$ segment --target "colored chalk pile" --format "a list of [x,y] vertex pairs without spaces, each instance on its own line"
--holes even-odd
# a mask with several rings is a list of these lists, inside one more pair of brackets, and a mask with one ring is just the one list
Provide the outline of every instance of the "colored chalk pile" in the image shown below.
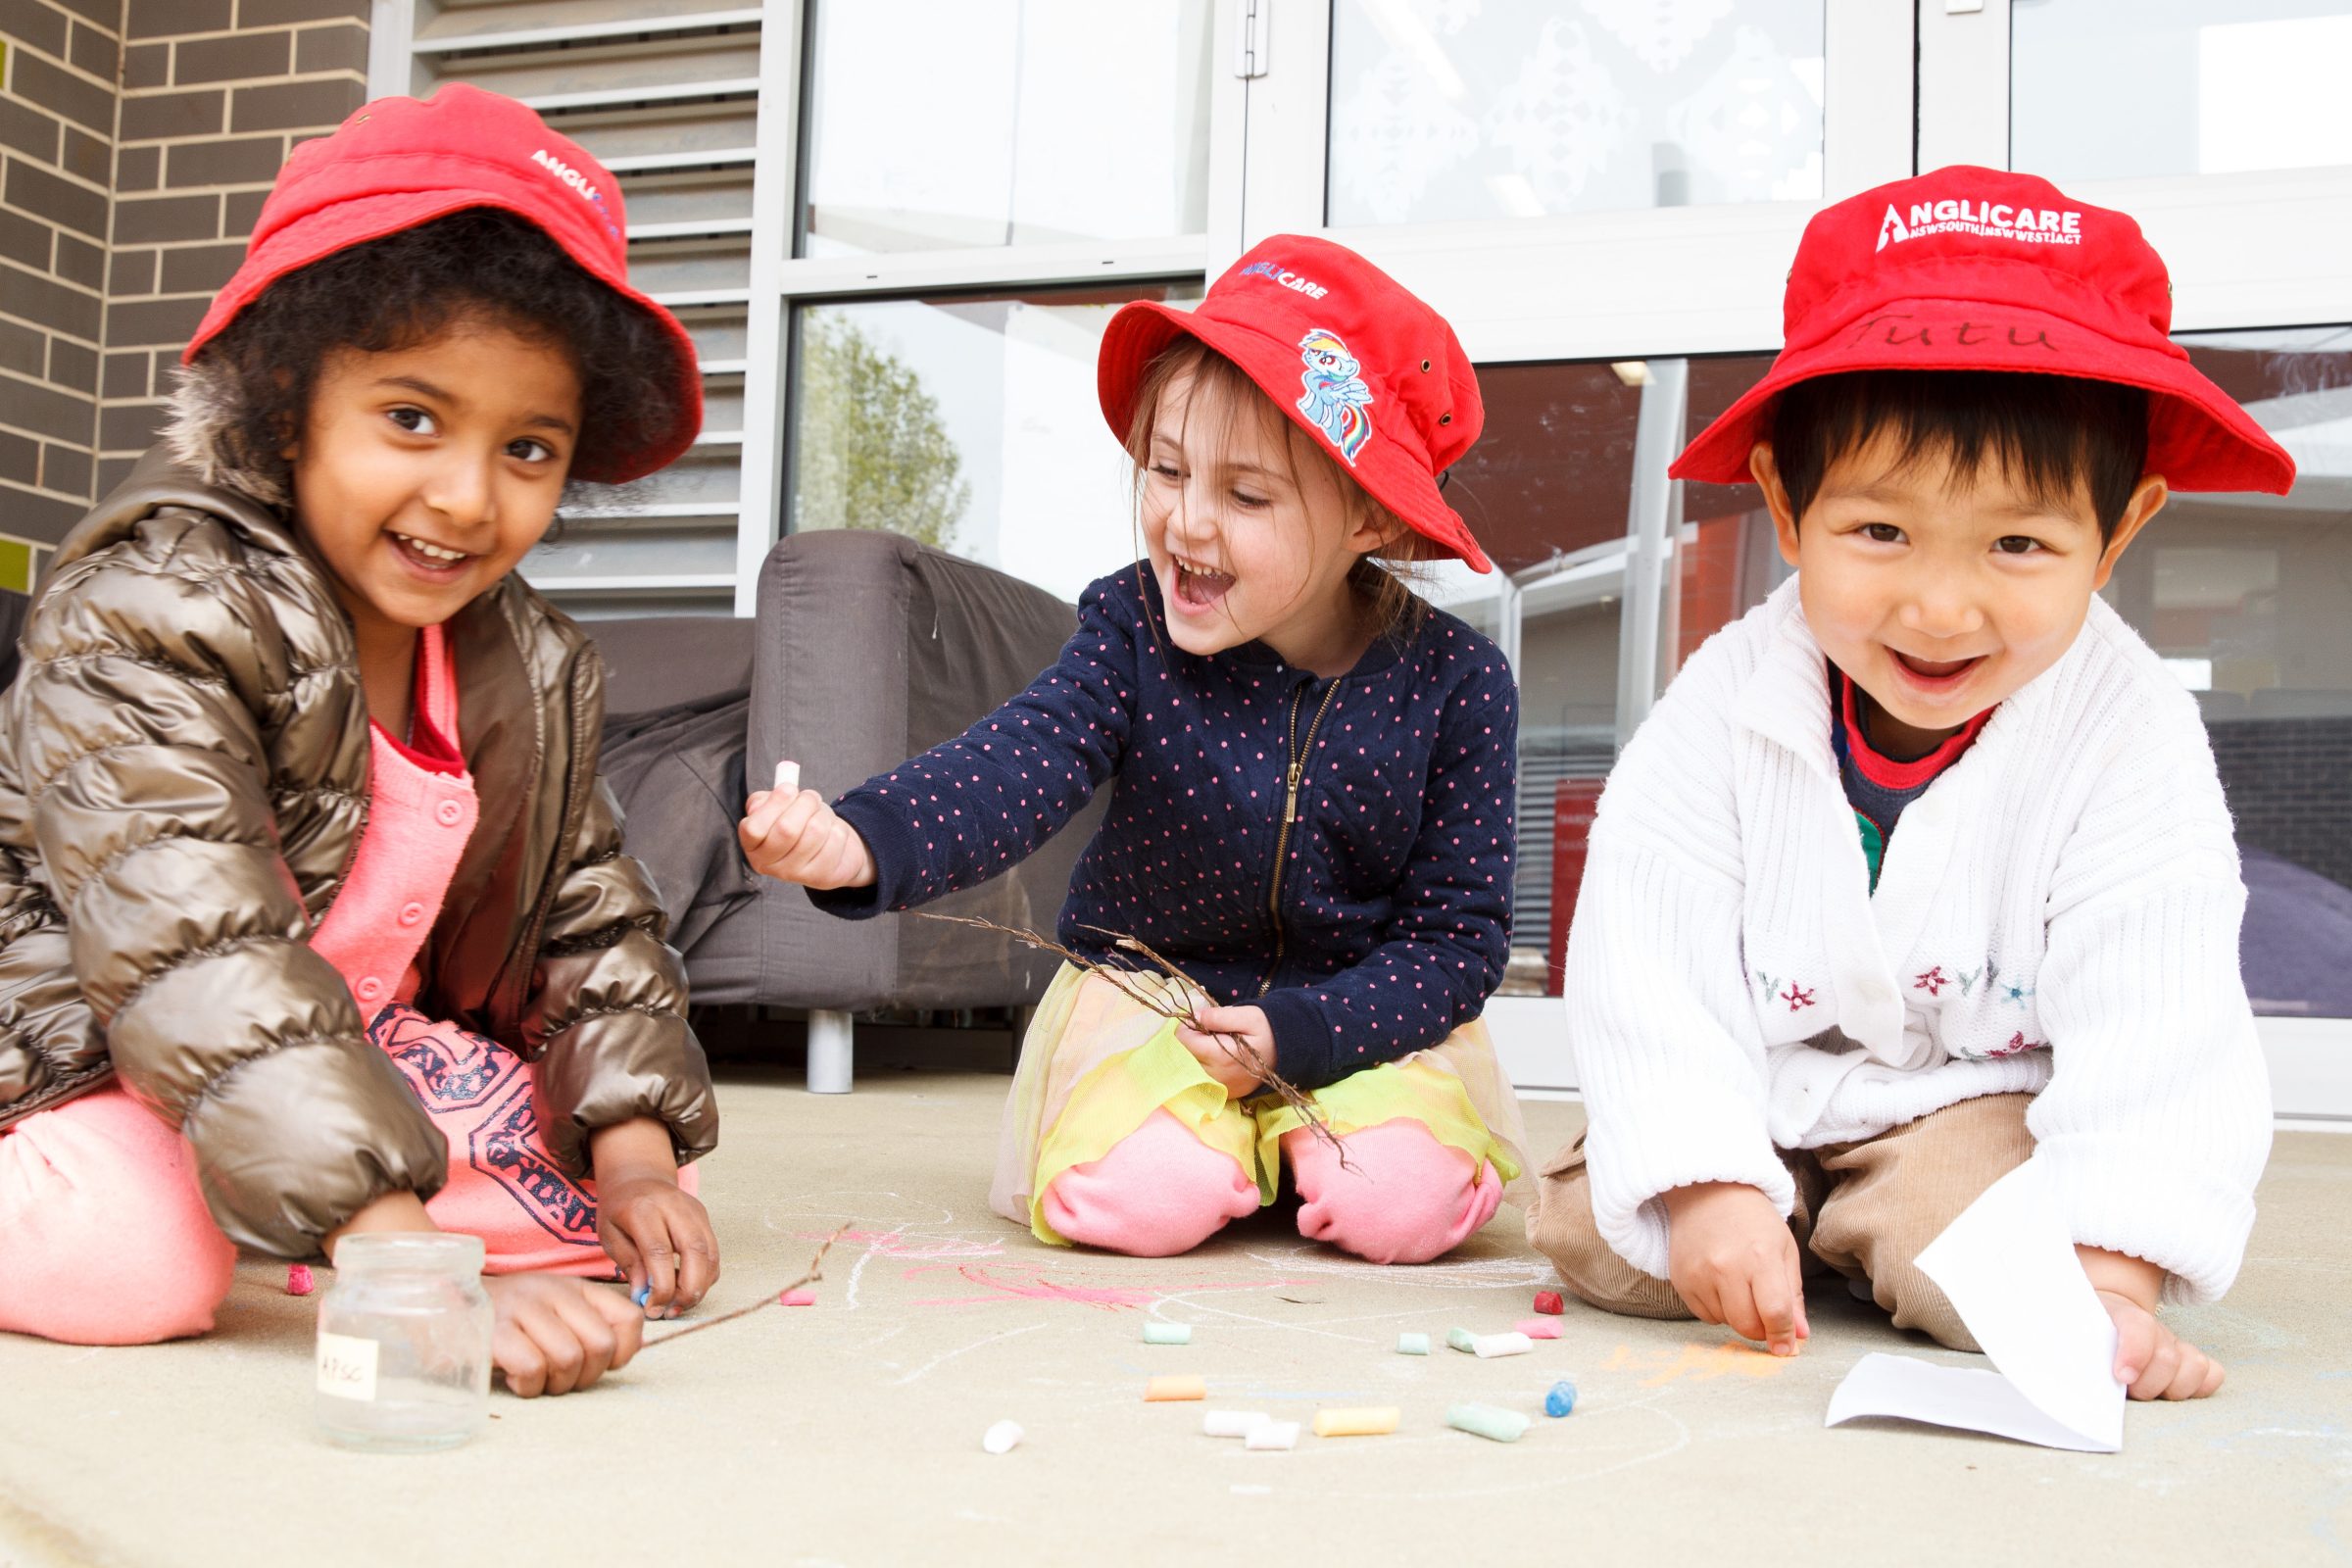
[[1427,1356],[1431,1353],[1431,1344],[1429,1336],[1425,1333],[1401,1333],[1396,1348],[1398,1353],[1403,1354]]
[[1205,1382],[1199,1375],[1168,1375],[1152,1377],[1147,1384],[1144,1399],[1148,1402],[1200,1400],[1205,1398]]
[[1517,1412],[1478,1403],[1463,1403],[1449,1407],[1446,1423],[1450,1427],[1501,1443],[1516,1442],[1531,1424],[1529,1418]]
[[296,1297],[305,1297],[312,1294],[316,1288],[315,1275],[308,1264],[296,1263],[289,1266],[285,1284],[285,1294]]
[[1450,1348],[1458,1351],[1475,1352],[1477,1337],[1465,1328],[1456,1327],[1447,1331],[1446,1342]]
[[1527,1353],[1533,1349],[1533,1343],[1527,1334],[1514,1331],[1497,1334],[1474,1336],[1472,1352],[1482,1359]]
[[1400,1408],[1394,1406],[1330,1409],[1318,1411],[1313,1420],[1313,1431],[1318,1438],[1385,1435],[1397,1431],[1401,1418]]
[[1247,1437],[1258,1427],[1268,1424],[1272,1418],[1264,1412],[1250,1411],[1211,1410],[1203,1412],[1202,1427],[1203,1435],[1219,1438]]
[[1518,1321],[1513,1326],[1513,1331],[1523,1335],[1532,1340],[1555,1340],[1561,1337],[1561,1326],[1550,1317],[1537,1316]]
[[983,1435],[982,1446],[986,1452],[993,1455],[1001,1455],[1008,1452],[1022,1441],[1024,1430],[1019,1424],[1009,1420],[1002,1420],[990,1426]]
[[780,1304],[787,1306],[807,1306],[815,1304],[817,1298],[812,1290],[802,1288],[787,1291],[780,1294],[778,1299]]
[[1160,1322],[1147,1322],[1144,1327],[1143,1338],[1145,1344],[1181,1346],[1190,1344],[1192,1339],[1192,1325]]
[[1553,1385],[1546,1395],[1544,1401],[1545,1414],[1553,1418],[1564,1418],[1572,1412],[1577,1398],[1577,1391],[1572,1381],[1562,1380]]
[[1543,1291],[1536,1295],[1533,1304],[1535,1312],[1549,1315],[1561,1315],[1564,1311],[1564,1301],[1560,1293],[1553,1291]]

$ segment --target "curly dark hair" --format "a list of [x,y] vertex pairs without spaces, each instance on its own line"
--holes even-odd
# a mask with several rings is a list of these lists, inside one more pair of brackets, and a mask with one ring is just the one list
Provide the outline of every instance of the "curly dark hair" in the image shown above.
[[675,349],[659,318],[586,272],[535,224],[503,210],[474,207],[337,252],[275,280],[206,346],[180,377],[167,437],[180,456],[216,481],[231,483],[273,505],[290,502],[290,464],[282,453],[302,427],[321,366],[338,350],[383,353],[428,341],[460,319],[482,319],[565,352],[582,385],[583,420],[571,469],[574,480],[597,480],[604,455],[642,451],[671,426],[690,388],[681,385]]

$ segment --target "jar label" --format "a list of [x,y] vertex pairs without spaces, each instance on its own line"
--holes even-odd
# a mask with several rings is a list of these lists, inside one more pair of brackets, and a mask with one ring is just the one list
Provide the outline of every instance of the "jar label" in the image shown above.
[[370,1339],[319,1332],[317,1345],[317,1385],[318,1393],[359,1401],[372,1401],[376,1395],[378,1343]]

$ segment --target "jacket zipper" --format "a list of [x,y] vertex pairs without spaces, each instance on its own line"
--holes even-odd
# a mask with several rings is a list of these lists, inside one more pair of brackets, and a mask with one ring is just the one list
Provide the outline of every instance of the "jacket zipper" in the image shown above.
[[1298,797],[1305,761],[1305,749],[1309,747],[1343,681],[1335,678],[1320,703],[1302,740],[1298,736],[1297,723],[1306,688],[1302,684],[1295,694],[1289,717],[1289,755],[1285,800],[1267,906],[1275,930],[1275,956],[1254,995],[1265,996],[1286,955],[1287,939],[1280,912],[1280,899],[1286,866],[1288,841],[1297,816]]

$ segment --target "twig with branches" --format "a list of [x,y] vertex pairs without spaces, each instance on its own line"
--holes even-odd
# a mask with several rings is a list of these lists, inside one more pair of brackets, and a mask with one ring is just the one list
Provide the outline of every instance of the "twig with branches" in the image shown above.
[[821,1281],[823,1260],[833,1245],[850,1227],[851,1222],[845,1221],[824,1242],[813,1256],[804,1276],[747,1305],[645,1342],[643,1348],[668,1344],[693,1334],[736,1320],[780,1302],[789,1294],[806,1286]]
[[[1342,1168],[1353,1171],[1346,1149],[1309,1097],[1283,1078],[1246,1039],[1235,1034],[1205,1030],[1199,1021],[1198,1008],[1214,1003],[1205,987],[1139,938],[1089,924],[1082,928],[1105,938],[1116,952],[1138,955],[1152,966],[1126,965],[1094,959],[1033,931],[973,917],[913,910],[914,917],[957,924],[1002,935],[1025,945],[1054,955],[1084,972],[1102,977],[1145,1008],[1216,1040],[1229,1055],[1253,1074],[1300,1118],[1313,1137],[1332,1148]],[[1145,984],[1147,978],[1164,981],[1170,985]]]

